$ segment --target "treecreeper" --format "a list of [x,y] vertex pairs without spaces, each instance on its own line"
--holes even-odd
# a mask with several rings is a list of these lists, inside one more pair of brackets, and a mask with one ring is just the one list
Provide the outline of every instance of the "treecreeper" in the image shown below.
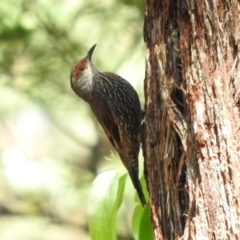
[[92,62],[92,55],[96,45],[96,43],[88,52],[86,56],[76,63],[71,72],[70,80],[73,91],[82,99],[88,103],[96,118],[100,124],[109,140],[118,153],[131,178],[133,185],[137,192],[142,205],[146,205],[146,202],[140,181],[138,175],[138,156],[140,148],[140,132],[141,128],[142,112],[138,94],[129,82],[118,75],[110,72],[102,72],[97,69]]

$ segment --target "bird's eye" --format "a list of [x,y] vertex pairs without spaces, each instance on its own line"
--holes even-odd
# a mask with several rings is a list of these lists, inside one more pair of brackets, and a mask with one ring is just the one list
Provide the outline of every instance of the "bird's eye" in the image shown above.
[[83,71],[84,69],[83,65],[82,67],[81,65],[79,68],[80,71]]

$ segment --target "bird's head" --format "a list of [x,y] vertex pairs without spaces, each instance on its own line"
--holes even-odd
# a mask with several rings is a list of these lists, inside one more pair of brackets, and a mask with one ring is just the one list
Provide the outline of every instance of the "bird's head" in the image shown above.
[[71,84],[72,89],[78,94],[80,93],[78,92],[90,90],[93,82],[93,78],[97,72],[97,70],[93,64],[91,60],[93,52],[96,46],[96,44],[91,47],[86,56],[78,62],[76,64],[72,69],[70,78]]

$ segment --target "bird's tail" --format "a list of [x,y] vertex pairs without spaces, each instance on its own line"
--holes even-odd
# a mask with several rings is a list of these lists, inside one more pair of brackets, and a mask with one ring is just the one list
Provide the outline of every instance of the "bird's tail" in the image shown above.
[[142,188],[140,181],[138,177],[138,172],[137,174],[131,166],[130,169],[128,169],[129,174],[135,189],[136,189],[138,195],[141,202],[142,206],[145,206],[146,205],[146,201]]
[[[126,154],[119,151],[119,155],[122,160],[123,163],[127,169],[134,187],[136,190],[139,198],[143,207],[144,206],[146,205],[146,201],[142,188],[141,184],[138,177],[138,160],[136,157],[136,156],[128,154],[132,157],[128,158],[126,156]],[[125,160],[127,159],[127,161]]]

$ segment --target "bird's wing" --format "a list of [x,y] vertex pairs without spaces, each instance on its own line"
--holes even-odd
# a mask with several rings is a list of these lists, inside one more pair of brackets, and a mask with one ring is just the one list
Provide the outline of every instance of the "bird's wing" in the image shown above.
[[106,99],[100,99],[101,95],[96,103],[95,101],[94,104],[90,104],[90,106],[94,114],[104,131],[109,140],[113,146],[117,151],[121,148],[119,132],[118,126],[114,116],[113,115],[111,110],[111,102],[107,101],[104,100]]
[[112,117],[111,112],[108,112],[104,117],[102,126],[109,140],[116,150],[118,151],[121,147],[119,132],[118,126],[114,120],[113,115]]

